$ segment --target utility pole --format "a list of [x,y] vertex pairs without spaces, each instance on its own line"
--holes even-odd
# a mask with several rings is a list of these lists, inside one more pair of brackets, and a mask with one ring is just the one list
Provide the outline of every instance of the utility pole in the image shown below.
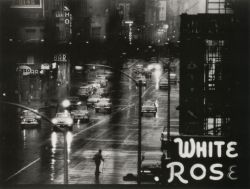
[[141,183],[141,131],[142,133],[141,128],[141,111],[142,101],[141,103],[142,99],[141,100],[142,92],[142,82],[140,79],[138,83],[139,91],[139,99],[138,116],[138,161],[137,178],[137,182],[139,186]]

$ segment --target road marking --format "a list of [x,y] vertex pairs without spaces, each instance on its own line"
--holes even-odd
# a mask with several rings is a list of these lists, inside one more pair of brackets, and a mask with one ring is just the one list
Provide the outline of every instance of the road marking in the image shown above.
[[15,176],[29,167],[34,164],[41,159],[39,158],[37,158],[37,159],[30,163],[26,166],[21,169],[6,179],[5,182],[6,182]]

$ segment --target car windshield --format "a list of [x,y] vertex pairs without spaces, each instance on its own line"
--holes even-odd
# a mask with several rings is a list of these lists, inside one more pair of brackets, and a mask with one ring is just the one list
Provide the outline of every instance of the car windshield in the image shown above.
[[58,113],[57,112],[56,117],[67,118],[65,117],[70,117],[69,113]]
[[154,106],[154,102],[151,101],[147,101],[142,105],[147,106]]
[[30,111],[24,111],[23,114],[25,116],[35,116],[36,114]]

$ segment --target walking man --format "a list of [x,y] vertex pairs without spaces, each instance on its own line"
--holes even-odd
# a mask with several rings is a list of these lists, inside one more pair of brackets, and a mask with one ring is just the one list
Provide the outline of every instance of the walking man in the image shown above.
[[102,151],[100,148],[99,151],[94,155],[93,159],[95,162],[96,167],[95,171],[95,175],[98,176],[100,172],[99,168],[102,160],[104,163],[104,160],[102,156]]

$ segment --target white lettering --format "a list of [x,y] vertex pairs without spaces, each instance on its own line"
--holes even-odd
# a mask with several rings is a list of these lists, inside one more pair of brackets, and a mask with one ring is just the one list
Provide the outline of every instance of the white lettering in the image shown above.
[[213,175],[209,176],[209,179],[217,181],[215,180],[221,180],[222,179],[224,175],[222,171],[220,170],[216,170],[216,168],[222,168],[223,167],[222,164],[218,163],[211,165],[210,168],[211,173],[215,174],[216,175],[218,176],[211,176]]
[[237,142],[230,142],[227,144],[227,148],[226,153],[227,157],[232,158],[238,157],[238,153],[235,152],[233,155],[232,152],[236,151],[235,150],[235,148],[231,146],[236,146],[237,144]]
[[[167,166],[167,168],[170,168],[170,176],[168,180],[168,183],[171,183],[174,179],[175,175],[179,180],[179,181],[185,184],[189,183],[188,182],[188,180],[182,178],[181,175],[182,175],[184,171],[184,167],[182,163],[176,162],[171,162],[173,163],[169,163]],[[181,169],[180,170],[179,172],[175,172],[174,167],[177,166]]]
[[[190,172],[190,174],[193,179],[198,180],[203,180],[201,179],[205,178],[206,174],[206,169],[204,165],[200,164],[195,164],[191,167]],[[202,172],[200,176],[195,175],[194,173],[195,169],[197,169],[198,168],[202,170]]]
[[216,141],[215,140],[214,145],[217,146],[217,156],[220,157],[222,156],[222,146],[226,144],[225,143],[224,141]]
[[237,177],[233,177],[233,176],[235,173],[235,171],[233,171],[233,168],[238,166],[234,165],[233,165],[229,167],[229,171],[228,175],[227,175],[229,179],[233,180],[237,180],[239,178]]
[[208,154],[209,157],[213,157],[213,142],[210,141],[208,145],[209,146],[208,150],[209,148],[208,152],[209,156]]
[[[175,141],[173,142],[178,143],[179,155],[180,157],[185,158],[189,158],[193,157],[193,156],[195,152],[195,142],[193,138],[192,138],[189,140],[190,142],[190,146],[188,141],[186,141],[184,142],[184,146],[183,143],[182,139],[178,138],[177,138],[173,140]],[[190,150],[189,148],[190,147]]]
[[204,140],[202,143],[198,142],[196,144],[196,151],[198,159],[200,156],[201,158],[201,153],[203,157],[207,157],[207,144]]
[[67,17],[71,16],[70,15],[70,13],[69,12],[65,12],[64,16]]
[[70,20],[69,19],[65,19],[65,24],[70,24]]

